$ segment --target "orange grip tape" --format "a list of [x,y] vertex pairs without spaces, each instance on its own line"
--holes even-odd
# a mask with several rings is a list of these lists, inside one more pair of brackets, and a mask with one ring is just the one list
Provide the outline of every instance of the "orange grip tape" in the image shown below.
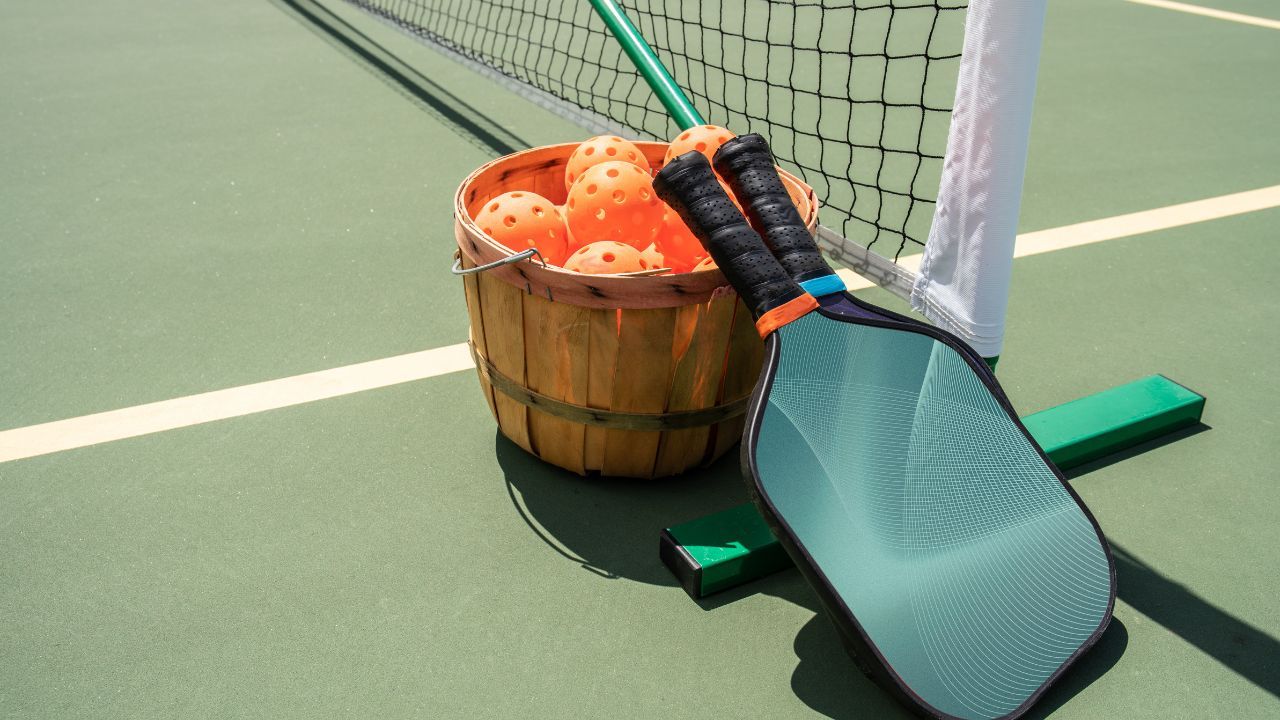
[[801,317],[820,306],[818,302],[810,295],[806,293],[780,306],[768,311],[755,321],[755,326],[759,334],[763,338],[785,325]]

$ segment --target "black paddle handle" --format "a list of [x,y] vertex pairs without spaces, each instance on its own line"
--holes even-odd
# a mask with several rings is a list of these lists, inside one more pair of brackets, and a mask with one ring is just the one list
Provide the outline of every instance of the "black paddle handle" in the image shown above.
[[753,230],[723,190],[709,162],[701,153],[693,151],[673,159],[655,176],[654,187],[659,197],[677,212],[708,251],[722,272],[757,317],[805,294],[773,256],[757,232]]
[[821,256],[817,246],[779,176],[767,141],[760,134],[752,133],[735,137],[723,145],[714,156],[715,170],[724,178],[741,204],[752,227],[759,233],[792,279],[798,282],[832,274],[833,270]]

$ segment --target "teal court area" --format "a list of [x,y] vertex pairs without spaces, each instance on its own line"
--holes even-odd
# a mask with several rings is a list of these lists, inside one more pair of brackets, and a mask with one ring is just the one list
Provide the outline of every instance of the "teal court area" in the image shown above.
[[[238,0],[210,5],[104,2],[19,4],[2,10],[0,134],[0,454],[0,712],[13,717],[901,717],[906,711],[855,670],[809,588],[793,569],[693,602],[657,557],[659,530],[741,504],[746,498],[733,453],[708,469],[657,482],[579,478],[539,462],[499,435],[471,369],[437,353],[410,381],[348,389],[276,409],[165,416],[129,415],[142,432],[112,440],[89,421],[31,439],[47,424],[462,344],[469,329],[461,284],[451,275],[453,190],[477,165],[520,148],[584,138],[581,129],[338,0]],[[1072,482],[1112,541],[1119,575],[1115,619],[1100,643],[1031,713],[1058,718],[1256,718],[1280,716],[1276,420],[1280,254],[1272,206],[1017,259],[1000,380],[1023,415],[1160,372],[1208,397],[1201,425],[1071,471]],[[1050,2],[1020,226],[1027,233],[1278,186],[1280,145],[1272,140],[1280,93],[1266,78],[1280,56],[1277,28],[1119,0]],[[1274,19],[1275,7],[1258,0],[1214,0],[1214,11]],[[901,310],[902,301],[874,288],[859,296]]]

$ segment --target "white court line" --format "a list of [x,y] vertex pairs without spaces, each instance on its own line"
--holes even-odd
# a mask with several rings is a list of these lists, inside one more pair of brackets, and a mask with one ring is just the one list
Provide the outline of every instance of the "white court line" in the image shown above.
[[0,462],[25,458],[311,402],[473,368],[468,346],[464,343],[294,376],[0,432]]
[[1128,0],[1129,2],[1197,15],[1273,29],[1280,29],[1280,20],[1275,20],[1209,8],[1168,0]]
[[[470,369],[473,365],[465,342],[459,344],[284,378],[0,432],[0,462],[16,460],[296,405]],[[1280,206],[1280,185],[1021,235],[1017,239],[1015,258],[1125,237]],[[852,290],[870,287],[871,283],[843,268],[839,273]],[[900,263],[916,270],[920,255],[901,258]]]
[[[1016,238],[1014,257],[1018,258],[1177,227],[1280,206],[1280,185],[1274,186],[1092,221],[1022,234]],[[851,291],[873,287],[874,283],[843,267],[837,272]],[[918,273],[923,254],[900,257],[898,264],[912,271]]]
[[1269,187],[1098,220],[1018,235],[1015,247],[1014,258],[1022,257],[1119,238],[1142,234],[1280,206],[1280,185]]

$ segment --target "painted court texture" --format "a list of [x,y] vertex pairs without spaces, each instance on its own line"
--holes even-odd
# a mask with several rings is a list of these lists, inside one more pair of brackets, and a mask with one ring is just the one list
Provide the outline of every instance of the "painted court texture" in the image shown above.
[[[693,603],[657,558],[658,530],[743,503],[735,456],[701,472],[657,483],[583,480],[545,466],[500,437],[459,347],[468,329],[461,284],[451,276],[451,196],[462,176],[492,157],[528,146],[581,139],[582,131],[342,4],[237,0],[207,5],[103,2],[18,4],[0,11],[0,211],[0,674],[0,714],[16,717],[903,717],[904,710],[855,671],[808,588],[793,570]],[[1016,259],[1007,342],[998,375],[1024,415],[1159,372],[1209,397],[1202,423],[1167,442],[1072,470],[1072,482],[1115,545],[1119,592],[1114,623],[1096,647],[1031,714],[1059,718],[1280,717],[1280,614],[1276,613],[1277,393],[1280,252],[1275,248],[1280,145],[1273,141],[1280,90],[1266,79],[1280,57],[1275,8],[1260,0],[1216,0],[1208,15],[1154,0],[1052,0],[1049,9],[1021,222],[1023,238],[1059,228],[1248,193],[1249,208],[1169,220]],[[889,294],[870,288],[859,295],[901,311]]]

